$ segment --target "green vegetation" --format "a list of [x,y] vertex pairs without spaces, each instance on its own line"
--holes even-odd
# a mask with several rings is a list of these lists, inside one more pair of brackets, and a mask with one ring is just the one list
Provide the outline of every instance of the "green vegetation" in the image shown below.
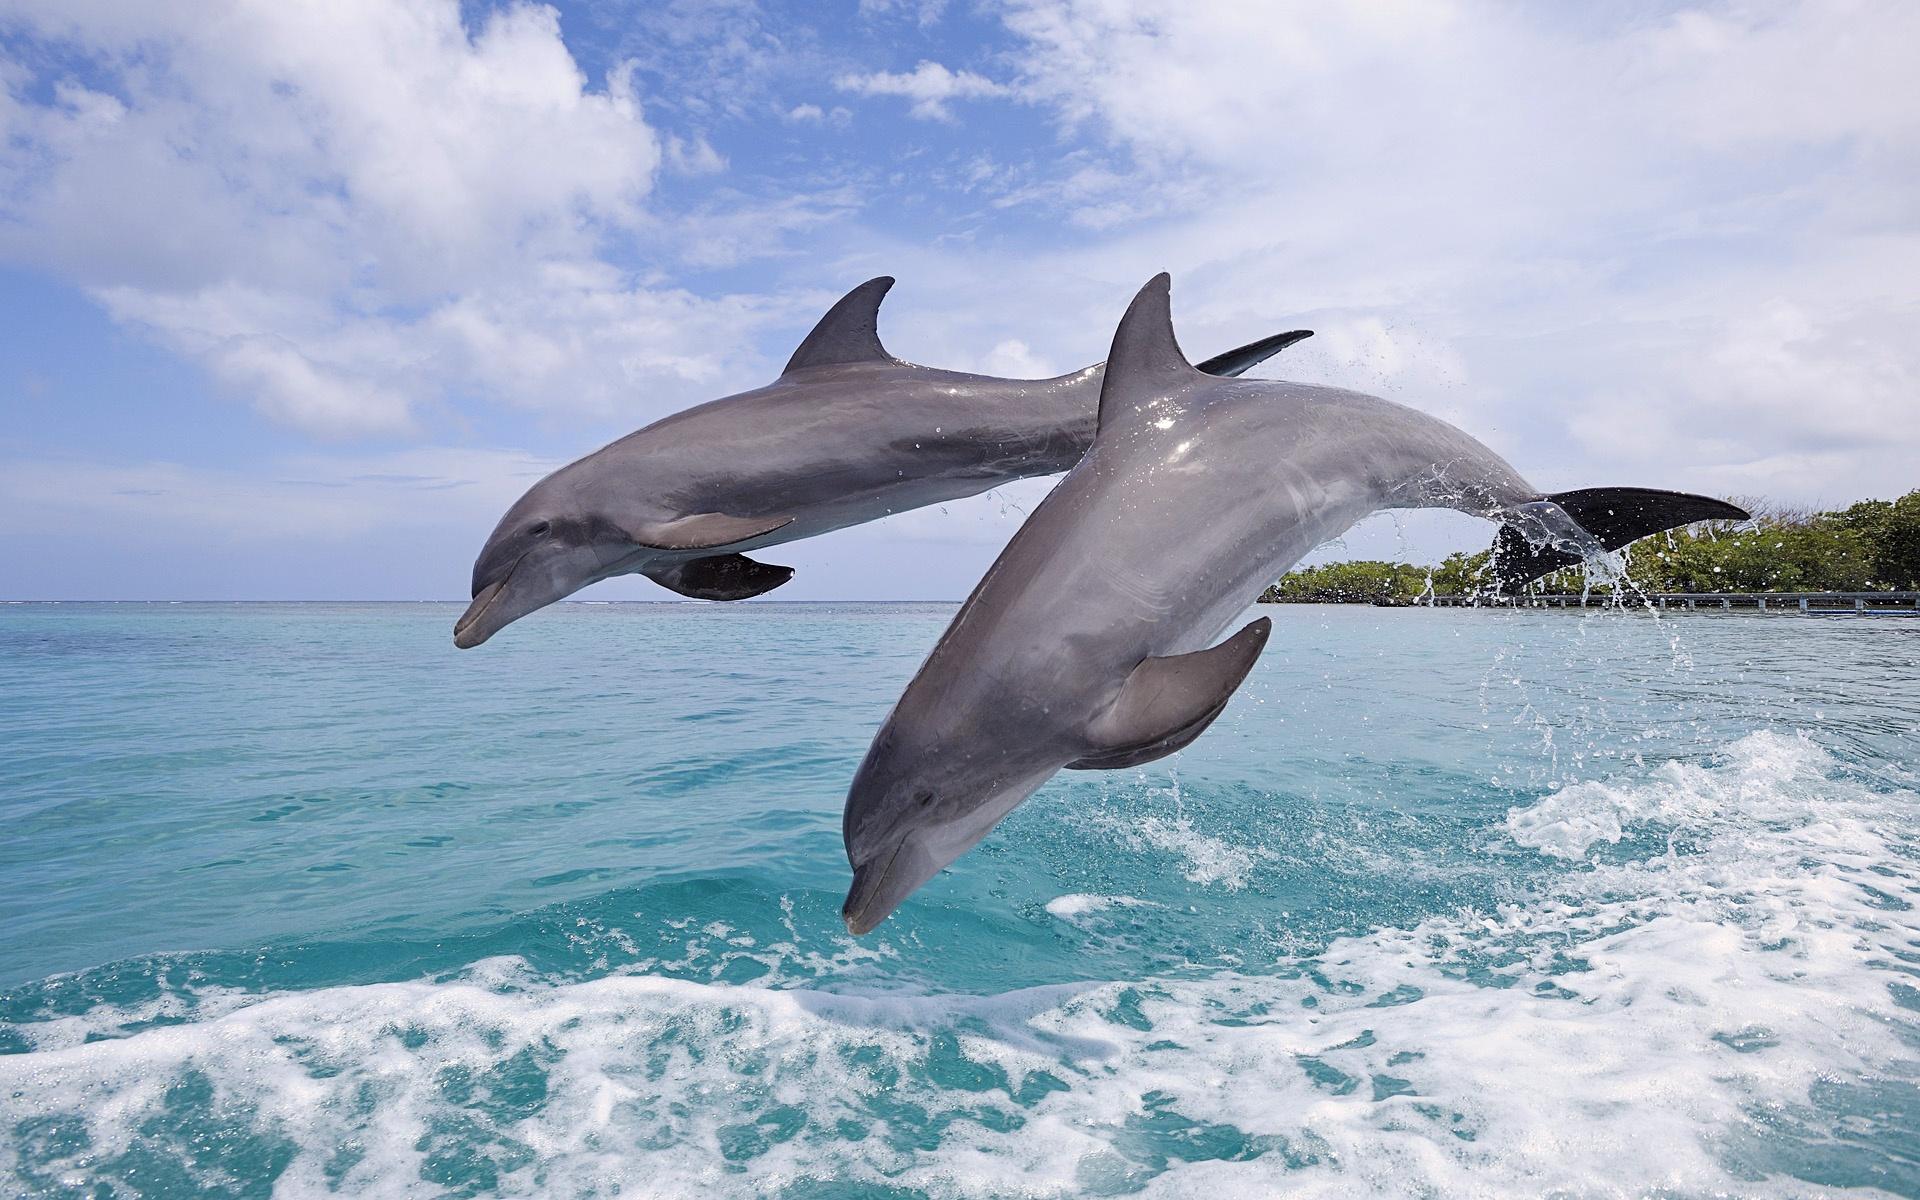
[[1411,598],[1425,592],[1428,569],[1410,564],[1362,560],[1328,564],[1296,570],[1284,576],[1260,597],[1263,602],[1333,603],[1376,602]]
[[[1742,505],[1757,516],[1740,524],[1713,522],[1651,536],[1633,544],[1626,552],[1628,586],[1642,592],[1771,592],[1920,590],[1920,489],[1895,500],[1865,500],[1841,510],[1817,512],[1785,509],[1751,502]],[[1265,602],[1409,602],[1429,593],[1444,596],[1470,595],[1490,589],[1487,550],[1474,554],[1454,553],[1434,568],[1378,560],[1335,563],[1291,571],[1260,597]],[[1545,593],[1611,592],[1611,583],[1575,568],[1550,575],[1535,586]]]

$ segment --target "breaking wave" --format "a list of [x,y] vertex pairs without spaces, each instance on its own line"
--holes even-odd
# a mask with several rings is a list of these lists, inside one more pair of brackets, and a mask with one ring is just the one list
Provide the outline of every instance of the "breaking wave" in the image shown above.
[[[0,1058],[0,1172],[25,1195],[163,1191],[291,1196],[509,1193],[554,1196],[1061,1196],[1806,1195],[1832,1187],[1920,1195],[1920,892],[1914,794],[1859,777],[1806,737],[1764,731],[1733,740],[1707,762],[1665,762],[1632,778],[1564,785],[1486,829],[1486,850],[1552,866],[1510,901],[1336,938],[1313,954],[1250,959],[1235,971],[1026,988],[995,995],[872,993],[841,985],[731,985],[645,972],[557,980],[512,957],[478,960],[455,977],[255,994],[175,976],[154,998],[6,1025]],[[1244,861],[1167,822],[1134,826],[1135,848],[1229,888],[1284,847],[1243,849]],[[1161,907],[1128,897],[1074,893],[1045,906],[1064,928],[1094,932]],[[799,952],[779,944],[756,947],[776,960]]]

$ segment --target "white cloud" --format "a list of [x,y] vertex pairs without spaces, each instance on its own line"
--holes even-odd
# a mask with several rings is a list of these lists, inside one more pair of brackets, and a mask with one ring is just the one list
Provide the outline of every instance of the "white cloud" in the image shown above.
[[384,454],[300,454],[216,469],[161,461],[114,463],[79,457],[47,456],[0,461],[0,533],[15,551],[34,555],[33,570],[9,581],[9,598],[266,599],[462,598],[473,558],[506,505],[556,464],[520,453],[445,447],[423,447]]
[[[1390,0],[1370,5],[1170,0],[1004,0],[1008,41],[965,48],[995,79],[928,60],[909,72],[846,73],[844,45],[739,3],[655,5],[619,34],[644,73],[586,79],[546,9],[516,7],[463,27],[454,3],[125,5],[96,0],[0,0],[0,255],[53,271],[281,420],[329,434],[462,431],[468,399],[646,419],[763,380],[788,347],[759,344],[771,328],[801,327],[843,288],[876,273],[901,278],[882,318],[888,347],[917,362],[1041,375],[1098,360],[1131,291],[1156,270],[1173,270],[1179,334],[1196,358],[1284,328],[1319,330],[1260,373],[1374,390],[1458,422],[1547,488],[1632,483],[1825,501],[1912,488],[1920,447],[1920,222],[1910,199],[1920,163],[1919,7],[1899,0],[1696,0],[1675,10],[1531,8],[1483,0]],[[799,595],[885,593],[899,541],[955,537],[982,550],[1003,534],[1001,510],[985,500],[794,548]],[[836,81],[845,93],[904,99],[918,118],[950,121],[967,99],[1010,99],[1053,126],[983,125],[943,159],[940,136],[899,144],[817,134],[849,123],[847,109],[801,102]],[[674,287],[665,266],[738,270],[779,256],[807,291],[776,292],[770,271],[726,296]],[[774,127],[732,159],[667,118],[719,134],[751,119]],[[681,210],[664,212],[652,185],[660,171],[716,173],[674,184]],[[916,562],[964,592],[970,557]],[[662,96],[648,119],[636,94],[642,77]]]
[[816,103],[802,103],[787,109],[781,118],[788,123],[800,125],[822,125],[838,129],[846,128],[852,120],[852,111],[846,107],[837,104],[829,110]]
[[1669,14],[1585,12],[1459,0],[1343,5],[1157,0],[1012,0],[1001,11],[1021,45],[1009,58],[1017,98],[1050,109],[1069,148],[1004,182],[996,201],[1029,222],[1063,218],[1082,231],[1041,249],[978,238],[955,250],[910,248],[894,270],[936,309],[916,323],[975,355],[1011,337],[1070,359],[1098,356],[1126,294],[1156,270],[1172,269],[1181,339],[1197,354],[1293,325],[1321,330],[1264,372],[1377,390],[1461,423],[1546,487],[1630,482],[1827,500],[1913,488],[1920,446],[1920,224],[1910,200],[1920,161],[1920,76],[1905,64],[1920,36],[1920,8],[1897,0],[1706,2]]
[[886,17],[896,13],[909,14],[922,27],[930,26],[938,22],[944,14],[948,0],[859,0],[858,11],[862,18],[869,20]]
[[1580,449],[1601,458],[1624,458],[1656,451],[1665,457],[1690,461],[1721,490],[1733,494],[1770,495],[1817,503],[1851,501],[1865,488],[1884,495],[1917,487],[1915,423],[1920,419],[1920,363],[1911,349],[1916,312],[1845,307],[1817,314],[1781,297],[1728,301],[1726,314],[1655,351],[1654,361],[1672,372],[1663,378],[1632,372],[1598,395],[1600,402],[1571,416],[1568,427]]
[[[839,187],[810,193],[792,192],[767,199],[746,199],[736,195],[724,196],[721,203],[677,216],[672,225],[677,257],[697,267],[735,266],[752,259],[790,255],[789,242],[858,210],[863,199],[855,188]],[[804,310],[790,314],[797,320],[815,318],[819,313]]]
[[302,545],[351,545],[376,529],[417,537],[421,530],[459,523],[474,530],[469,558],[504,509],[536,480],[559,465],[518,452],[424,447],[406,451],[364,456],[290,456],[250,470],[214,470],[164,462],[113,463],[67,458],[18,459],[0,468],[0,532],[57,536],[109,526],[131,540],[186,532],[203,544],[295,543]]
[[409,407],[405,396],[364,379],[318,367],[296,347],[274,336],[241,336],[227,340],[209,350],[204,357],[214,374],[234,391],[251,396],[262,411],[285,422],[331,431],[404,432],[412,426],[404,419]]
[[[694,389],[754,361],[749,338],[756,303],[663,290],[604,265],[606,239],[660,235],[661,223],[644,205],[662,163],[691,174],[724,171],[726,162],[705,139],[662,138],[645,120],[625,69],[593,87],[570,55],[551,8],[517,5],[494,11],[469,32],[454,0],[316,5],[243,1],[189,6],[15,1],[0,23],[22,45],[50,48],[29,61],[86,60],[88,81],[50,76],[51,99],[37,101],[24,55],[0,74],[0,255],[50,270],[88,290],[115,315],[206,366],[214,377],[273,417],[323,435],[383,433],[414,427],[421,408],[456,392],[533,406],[608,403],[616,392],[655,416],[701,396]],[[510,341],[526,356],[497,353]]]
[[[592,91],[561,40],[553,10],[518,6],[495,12],[470,36],[454,3],[307,5],[235,2],[212,6],[16,4],[13,23],[35,38],[76,46],[102,70],[107,93],[62,80],[53,105],[19,105],[13,135],[26,141],[45,174],[15,181],[27,193],[13,202],[20,218],[52,237],[46,255],[92,283],[97,273],[124,274],[121,255],[86,230],[152,235],[154,216],[179,216],[191,204],[213,201],[220,224],[286,235],[319,235],[330,249],[348,232],[356,255],[342,264],[311,249],[288,266],[312,282],[336,283],[376,260],[388,286],[426,294],[488,276],[499,249],[533,239],[557,248],[580,248],[596,222],[636,222],[662,150],[621,74]],[[190,222],[185,237],[166,238],[154,282],[193,286],[218,277],[257,247]],[[95,193],[82,185],[109,179],[118,186]]]
[[666,149],[666,161],[680,174],[695,175],[715,174],[727,170],[728,162],[704,137],[688,140],[675,136],[668,139]]
[[1015,378],[1047,378],[1059,373],[1051,361],[1039,355],[1025,342],[1015,337],[1001,341],[992,347],[980,368],[984,373]]
[[922,60],[911,73],[880,72],[841,76],[835,83],[842,90],[862,95],[903,97],[910,101],[910,112],[917,118],[945,121],[953,120],[950,101],[1010,95],[1008,86],[966,70],[955,72],[937,62]]

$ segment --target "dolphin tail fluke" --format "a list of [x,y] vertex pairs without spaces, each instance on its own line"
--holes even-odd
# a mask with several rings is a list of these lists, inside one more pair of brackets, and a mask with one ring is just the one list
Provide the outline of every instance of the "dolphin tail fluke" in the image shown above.
[[761,563],[739,554],[704,557],[643,573],[663,587],[690,598],[720,601],[741,600],[766,593],[788,582],[795,572],[792,567]]
[[[1616,550],[1650,534],[1708,520],[1738,521],[1748,519],[1749,513],[1732,504],[1706,496],[1644,488],[1591,488],[1546,496],[1607,551]],[[1552,541],[1537,544],[1513,524],[1504,524],[1496,538],[1491,566],[1497,587],[1503,593],[1517,592],[1527,583],[1582,560],[1578,553]]]
[[1069,769],[1095,770],[1128,768],[1172,754],[1196,739],[1218,716],[1256,661],[1271,632],[1271,620],[1262,616],[1222,643],[1207,650],[1176,656],[1147,658],[1130,674],[1116,699],[1090,730],[1099,749],[1067,765]]
[[1294,330],[1273,335],[1228,351],[1197,364],[1196,369],[1206,374],[1222,377],[1236,377],[1290,346],[1314,335],[1311,330]]

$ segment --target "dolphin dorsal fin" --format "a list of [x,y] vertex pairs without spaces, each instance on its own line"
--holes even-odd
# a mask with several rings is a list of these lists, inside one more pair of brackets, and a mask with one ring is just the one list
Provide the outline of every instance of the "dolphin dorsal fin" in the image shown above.
[[877,315],[880,304],[895,280],[887,275],[866,281],[854,288],[833,305],[802,342],[784,369],[783,375],[805,368],[866,362],[897,362],[885,349],[877,335]]
[[1312,330],[1294,330],[1273,335],[1225,352],[1196,365],[1196,369],[1202,373],[1222,377],[1237,377],[1295,343],[1313,336]]
[[1209,649],[1176,656],[1146,658],[1130,673],[1112,704],[1094,722],[1089,731],[1094,751],[1067,765],[1071,769],[1118,769],[1142,764],[1176,752],[1197,738],[1218,716],[1256,661],[1271,632],[1271,618],[1262,617],[1248,624],[1229,639]]
[[1103,432],[1138,412],[1144,412],[1148,405],[1194,379],[1204,377],[1188,361],[1175,340],[1170,313],[1170,278],[1164,271],[1149,281],[1136,295],[1117,328],[1105,369],[1099,406],[1098,428]]

